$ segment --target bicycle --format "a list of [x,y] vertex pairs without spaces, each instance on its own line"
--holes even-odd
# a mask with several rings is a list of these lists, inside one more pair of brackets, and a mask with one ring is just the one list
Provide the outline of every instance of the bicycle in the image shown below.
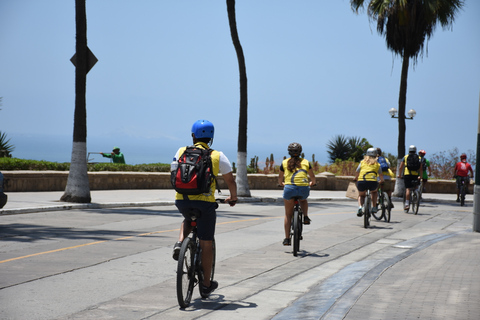
[[[192,231],[189,237],[187,237],[183,240],[178,260],[176,285],[177,297],[178,302],[181,308],[187,308],[189,305],[194,291],[194,287],[198,285],[201,297],[205,299],[209,296],[204,294],[200,289],[200,285],[203,281],[204,278],[201,257],[202,251],[200,245],[200,241],[197,236],[197,224],[196,219],[198,218],[200,211],[193,209],[190,214]],[[213,239],[213,260],[210,281],[213,281],[214,277],[216,250],[215,247],[215,239]]]
[[406,189],[403,196],[403,201],[404,209],[405,213],[408,213],[411,206],[412,211],[415,215],[418,213],[421,196],[421,194],[419,190],[418,189],[418,182],[415,182],[415,186],[411,188],[407,188],[410,189],[410,205],[408,209],[405,209],[406,197]]
[[391,214],[391,203],[387,193],[383,191],[382,192],[381,184],[378,190],[378,205],[380,205],[381,209],[381,214],[379,214],[380,210],[376,213],[371,212],[373,213],[372,214],[376,220],[380,220],[383,218],[386,222],[390,222]]
[[370,217],[372,210],[372,203],[371,194],[369,189],[367,189],[363,207],[364,224],[364,228],[368,228],[370,225]]
[[459,191],[460,197],[460,205],[463,206],[465,205],[466,187],[466,183],[465,178],[461,177],[460,180],[461,184],[460,185],[460,193]]
[[293,240],[293,254],[296,258],[300,249],[300,240],[302,240],[303,222],[303,212],[302,210],[299,202],[300,198],[298,197],[294,197],[294,210],[291,225],[291,237]]

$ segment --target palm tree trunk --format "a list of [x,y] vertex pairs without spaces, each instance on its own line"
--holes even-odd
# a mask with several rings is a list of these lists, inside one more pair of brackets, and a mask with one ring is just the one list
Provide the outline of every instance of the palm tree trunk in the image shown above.
[[235,0],[227,0],[226,2],[232,41],[236,51],[239,66],[240,84],[240,102],[239,125],[237,160],[237,170],[236,179],[238,191],[237,192],[238,196],[249,197],[251,196],[248,183],[247,170],[247,132],[248,110],[247,80],[245,60],[243,50],[238,35],[236,23],[235,4]]
[[86,120],[86,88],[87,60],[87,36],[86,9],[85,0],[75,0],[76,16],[76,61],[75,84],[75,101],[74,124],[72,154],[69,174],[65,191],[60,200],[68,202],[85,203],[90,203],[91,199],[88,176],[86,144],[87,131]]
[[[409,64],[409,57],[404,54],[403,59],[401,75],[401,81],[400,86],[398,108],[399,108],[398,117],[398,138],[397,155],[398,159],[397,164],[397,178],[400,174],[400,164],[403,160],[405,153],[405,140],[406,130],[405,115],[406,105],[407,83]],[[396,196],[402,196],[405,189],[404,180],[396,178],[394,193],[392,193]]]

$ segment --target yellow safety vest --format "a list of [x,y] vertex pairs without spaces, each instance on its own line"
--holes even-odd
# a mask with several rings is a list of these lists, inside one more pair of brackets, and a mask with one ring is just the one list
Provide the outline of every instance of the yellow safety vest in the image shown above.
[[360,170],[358,178],[358,181],[377,181],[378,172],[380,168],[380,164],[377,162],[371,165],[367,164],[363,159],[360,163]]
[[309,185],[308,175],[308,171],[310,168],[310,163],[305,159],[301,159],[301,168],[296,168],[294,172],[287,170],[289,158],[282,161],[282,165],[284,170],[284,182],[286,185],[307,186]]

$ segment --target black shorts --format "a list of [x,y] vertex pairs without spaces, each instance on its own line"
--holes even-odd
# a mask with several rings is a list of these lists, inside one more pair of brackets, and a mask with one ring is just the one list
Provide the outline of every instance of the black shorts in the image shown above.
[[371,191],[376,191],[378,187],[378,182],[376,181],[357,181],[357,188],[359,192],[363,192],[367,190],[367,189]]
[[207,241],[214,239],[215,228],[216,222],[216,211],[215,211],[218,206],[217,202],[210,202],[194,200],[176,200],[175,203],[180,213],[185,217],[185,221],[191,221],[190,214],[193,210],[198,210],[200,213],[199,217],[196,219],[197,223],[197,234],[199,239]]
[[405,188],[415,188],[418,184],[418,175],[405,175],[404,178]]

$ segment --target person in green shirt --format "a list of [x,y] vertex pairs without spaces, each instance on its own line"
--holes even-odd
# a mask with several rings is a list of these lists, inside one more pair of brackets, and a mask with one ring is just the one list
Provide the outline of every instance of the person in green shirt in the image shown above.
[[113,161],[113,163],[116,163],[125,164],[125,159],[123,153],[120,152],[120,148],[118,147],[114,147],[112,152],[110,153],[101,153],[103,157],[111,158]]

